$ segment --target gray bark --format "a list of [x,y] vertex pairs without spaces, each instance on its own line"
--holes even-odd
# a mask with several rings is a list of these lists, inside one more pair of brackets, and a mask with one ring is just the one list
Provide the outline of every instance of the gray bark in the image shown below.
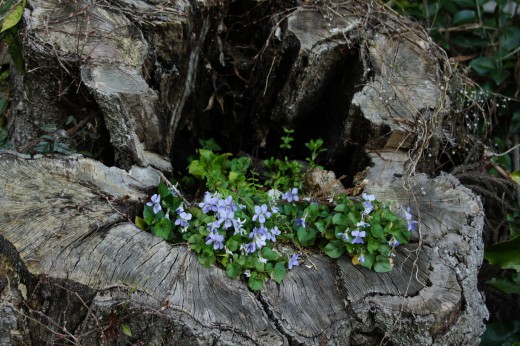
[[[325,3],[318,5],[277,1],[270,7],[261,1],[209,2],[78,1],[65,4],[54,0],[37,2],[24,14],[27,73],[15,77],[15,105],[10,123],[15,146],[27,148],[41,136],[39,128],[43,123],[63,124],[72,110],[83,116],[99,117],[107,130],[118,169],[81,156],[32,158],[10,152],[0,153],[0,263],[2,302],[0,320],[1,342],[8,344],[48,344],[68,342],[76,344],[260,344],[264,345],[315,344],[358,345],[377,344],[477,344],[487,312],[475,283],[482,258],[483,209],[479,199],[448,173],[433,177],[415,172],[420,168],[431,174],[446,134],[443,125],[448,117],[442,54],[422,31],[371,2]],[[246,148],[272,150],[279,145],[273,139],[284,126],[294,127],[304,140],[322,136],[328,149],[326,162],[346,175],[355,192],[363,189],[383,200],[390,199],[409,206],[420,223],[412,243],[399,250],[392,273],[378,274],[353,265],[347,257],[333,261],[318,253],[308,252],[303,265],[290,272],[281,285],[270,282],[256,295],[242,281],[229,279],[220,268],[203,269],[185,244],[173,246],[137,228],[132,221],[161,177],[156,169],[166,172],[179,167],[196,139],[218,134],[232,149],[243,143]],[[336,194],[341,185],[326,176]]]
[[[172,246],[151,234],[143,232],[130,222],[134,206],[147,197],[142,189],[157,184],[158,176],[151,170],[127,173],[117,168],[107,168],[98,162],[78,157],[62,159],[29,159],[5,152],[0,158],[0,184],[3,188],[0,218],[1,235],[0,250],[7,262],[8,284],[2,288],[8,293],[4,308],[19,311],[0,318],[2,328],[16,328],[9,341],[16,343],[16,337],[29,334],[33,344],[58,342],[60,336],[84,345],[127,340],[168,344],[214,343],[251,344],[373,344],[385,339],[392,344],[475,344],[483,328],[482,319],[486,313],[480,294],[476,289],[476,274],[482,259],[482,241],[478,232],[482,229],[483,216],[479,199],[450,176],[442,176],[432,180],[420,175],[414,178],[407,192],[400,183],[379,182],[376,178],[367,188],[369,192],[404,203],[412,204],[420,221],[418,242],[402,248],[395,260],[396,266],[391,273],[378,274],[352,264],[347,257],[333,261],[319,254],[309,253],[303,266],[291,271],[280,286],[271,281],[260,294],[251,293],[244,282],[229,279],[221,268],[202,268],[185,245]],[[132,338],[120,333],[123,323],[131,328]]]

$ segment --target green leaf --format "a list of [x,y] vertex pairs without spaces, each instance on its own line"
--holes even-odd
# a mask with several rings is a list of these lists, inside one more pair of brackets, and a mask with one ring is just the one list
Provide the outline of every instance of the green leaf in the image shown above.
[[346,204],[338,204],[334,209],[334,211],[343,212],[346,210],[347,210],[347,208]]
[[514,171],[509,174],[510,177],[515,183],[520,184],[520,171]]
[[329,257],[333,258],[337,258],[341,256],[345,251],[345,244],[343,241],[339,240],[333,240],[326,245],[323,250]]
[[249,276],[248,284],[249,288],[254,291],[257,291],[262,289],[264,285],[264,278],[262,275],[258,275],[256,272],[252,272],[250,278]]
[[516,111],[514,111],[511,120],[511,122],[509,130],[512,133],[519,133],[520,131],[520,111],[518,110]]
[[392,269],[393,265],[389,262],[388,257],[382,256],[377,256],[376,261],[373,268],[375,272],[379,273],[390,272]]
[[508,79],[511,74],[510,72],[504,69],[495,69],[491,72],[490,76],[496,84],[497,86],[507,79]]
[[[8,106],[8,100],[7,98],[3,98],[1,99],[0,100],[0,117],[5,112]],[[0,126],[1,128],[1,123]]]
[[158,222],[154,227],[154,233],[158,236],[166,240],[169,238],[170,233],[172,229],[172,225],[171,221],[165,218],[164,218]]
[[0,127],[0,149],[8,149],[9,143],[9,138],[8,133],[4,128]]
[[477,17],[476,15],[476,11],[472,10],[461,10],[456,13],[453,17],[453,24],[456,25],[473,22],[475,21]]
[[372,236],[379,239],[383,239],[385,236],[384,231],[380,224],[378,223],[373,223],[371,226],[370,232]]
[[0,17],[5,17],[4,13],[5,14],[10,10],[13,5],[13,0],[8,0],[4,2],[4,0],[3,0],[1,1],[0,2]]
[[486,57],[480,57],[473,59],[470,63],[471,68],[478,74],[478,75],[483,76],[487,75],[496,68],[495,62],[492,58]]
[[7,16],[3,22],[0,32],[1,33],[13,27],[19,23],[22,17],[24,9],[26,5],[26,0],[23,0],[22,3],[21,3],[14,7],[14,8]]
[[510,323],[491,323],[487,324],[487,327],[485,332],[481,338],[480,346],[512,345],[520,339],[520,320],[517,320]]
[[261,256],[269,261],[274,261],[279,256],[277,252],[273,251],[270,247],[264,246],[261,251]]
[[191,249],[198,253],[200,253],[204,247],[206,245],[205,244],[202,239],[203,239],[203,236],[199,234],[195,234],[191,236],[190,236],[188,240]]
[[201,148],[209,150],[215,152],[222,150],[222,149],[218,144],[213,138],[211,138],[206,140],[202,139],[199,139],[199,143],[201,146]]
[[304,246],[309,246],[313,245],[315,240],[316,236],[317,233],[315,229],[309,227],[305,228],[303,227],[299,227],[297,232],[297,236],[300,243]]
[[372,253],[379,248],[380,243],[381,242],[374,238],[370,238],[368,242],[368,244],[367,248],[370,253]]
[[230,171],[229,174],[229,180],[230,182],[234,182],[238,180],[239,178],[240,177],[244,175],[239,172],[233,171]]
[[155,214],[153,211],[153,208],[149,206],[145,206],[143,212],[143,217],[145,222],[149,225],[150,225],[154,224],[156,215]]
[[121,325],[123,333],[128,336],[131,337],[132,337],[132,332],[130,328],[127,324],[123,324]]
[[209,249],[205,249],[198,257],[198,260],[200,264],[207,268],[208,268],[213,264],[215,263],[216,259],[213,250]]
[[320,233],[322,233],[326,232],[327,229],[324,223],[320,222],[316,222],[315,225],[315,226]]
[[506,279],[500,279],[494,278],[490,280],[486,281],[486,283],[499,289],[505,293],[510,293],[519,294],[520,296],[520,273],[516,273],[514,274],[513,274],[510,280]]
[[163,198],[169,195],[171,195],[171,191],[168,187],[167,185],[162,182],[161,182],[158,187],[158,191],[161,198]]
[[229,250],[233,252],[237,250],[239,246],[239,242],[235,239],[237,238],[232,237],[226,242],[226,246],[227,246]]
[[340,213],[337,213],[333,215],[332,219],[332,223],[336,225],[346,226],[348,224],[348,220],[346,216],[344,214]]
[[387,209],[384,209],[382,213],[382,217],[387,220],[391,222],[399,220],[400,218],[394,214],[394,213]]
[[233,263],[228,264],[226,268],[226,272],[228,276],[234,279],[238,277],[242,272],[242,267],[237,262],[233,262]]
[[22,48],[21,42],[18,34],[18,30],[16,26],[4,32],[2,38],[4,42],[8,44],[8,51],[11,57],[11,59],[17,69],[22,73],[24,72],[24,66]]
[[199,178],[203,178],[207,176],[209,174],[208,173],[203,164],[198,160],[194,160],[189,164],[188,168],[189,174]]
[[361,264],[364,268],[365,267],[369,269],[372,269],[372,267],[374,263],[374,257],[376,257],[372,254],[369,254],[365,253],[364,255],[365,259],[363,263]]
[[379,246],[378,250],[381,255],[383,256],[387,256],[390,252],[391,249],[389,245],[385,243],[381,243]]
[[283,262],[277,262],[275,266],[274,267],[272,275],[273,279],[274,280],[278,283],[282,283],[281,282],[286,275],[286,270],[285,266]]
[[146,229],[148,225],[146,223],[141,217],[137,216],[135,218],[135,225],[140,228],[144,230]]
[[510,240],[492,245],[485,249],[485,258],[492,264],[496,264],[500,265],[504,269],[515,269],[517,272],[520,271],[520,235]]

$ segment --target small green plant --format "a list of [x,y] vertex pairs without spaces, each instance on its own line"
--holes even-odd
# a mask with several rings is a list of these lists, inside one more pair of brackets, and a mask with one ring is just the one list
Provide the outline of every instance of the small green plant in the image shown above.
[[[301,252],[305,247],[316,246],[333,259],[346,253],[350,255],[354,264],[361,265],[377,272],[386,272],[392,270],[394,252],[398,245],[407,243],[416,224],[408,209],[377,201],[374,196],[363,194],[362,201],[356,202],[343,194],[331,203],[308,199],[300,188],[301,165],[288,160],[269,159],[264,163],[269,172],[264,177],[250,169],[251,161],[248,157],[232,158],[231,154],[216,154],[206,149],[198,149],[199,157],[189,164],[189,173],[204,181],[207,189],[202,199],[191,205],[179,196],[175,187],[160,183],[158,191],[144,207],[143,218],[136,218],[137,225],[170,242],[188,242],[191,249],[198,254],[198,262],[207,267],[216,264],[222,267],[230,278],[246,277],[251,290],[260,290],[268,278],[280,283],[288,272],[301,262]],[[311,158],[316,158],[322,144],[313,140]],[[290,144],[291,140],[282,138],[284,149]],[[264,184],[259,184],[260,179],[264,179]]]
[[46,133],[39,137],[39,141],[32,149],[34,152],[42,154],[56,153],[59,154],[69,155],[77,151],[71,146],[69,138],[65,130],[59,129],[53,124],[47,124],[43,126],[40,129]]
[[291,129],[283,128],[285,135],[281,137],[282,141],[281,145],[280,143],[280,148],[285,150],[286,149],[291,149],[292,147],[291,142],[295,141],[293,137],[291,137],[291,134],[294,133],[294,129]]
[[306,161],[310,162],[309,163],[309,168],[324,168],[316,165],[316,160],[320,153],[327,151],[327,149],[323,148],[322,149],[323,141],[320,137],[319,139],[315,140],[311,139],[308,143],[305,144],[307,148],[311,151],[311,156],[306,158]]

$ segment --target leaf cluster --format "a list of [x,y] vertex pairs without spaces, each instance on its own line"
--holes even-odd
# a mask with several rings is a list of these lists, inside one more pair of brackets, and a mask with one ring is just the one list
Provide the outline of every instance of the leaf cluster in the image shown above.
[[[379,202],[372,196],[364,196],[365,202],[352,200],[343,194],[331,203],[323,203],[306,198],[299,191],[302,166],[295,161],[271,159],[265,161],[266,174],[262,176],[251,169],[251,159],[247,157],[234,158],[228,153],[219,154],[207,149],[199,149],[197,158],[189,164],[189,173],[204,182],[207,190],[202,200],[196,200],[194,205],[186,205],[173,188],[161,183],[158,188],[158,192],[144,208],[143,218],[136,218],[137,225],[170,242],[188,242],[190,248],[198,254],[198,261],[204,266],[219,265],[232,278],[245,277],[251,290],[260,290],[268,278],[280,283],[286,275],[287,271],[297,265],[299,254],[293,253],[295,248],[302,252],[305,247],[316,247],[332,258],[337,258],[346,253],[353,257],[353,263],[362,265],[377,272],[386,272],[392,270],[395,247],[410,241],[410,232],[407,228],[405,219],[392,210],[392,204]],[[308,144],[312,161],[323,151],[321,139]],[[358,238],[351,235],[353,231],[362,232],[363,236]]]

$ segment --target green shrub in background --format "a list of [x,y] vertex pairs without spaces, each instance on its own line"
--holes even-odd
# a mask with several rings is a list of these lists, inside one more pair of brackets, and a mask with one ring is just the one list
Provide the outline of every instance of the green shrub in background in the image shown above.
[[[13,63],[19,71],[23,71],[23,61],[21,44],[18,32],[18,25],[22,17],[24,8],[27,4],[26,0],[15,1],[13,0],[0,0],[0,41],[8,45],[8,51]],[[0,149],[8,149],[11,147],[7,132],[4,128],[4,121],[3,116],[9,105],[8,93],[8,85],[7,81],[9,76],[9,70],[0,71],[0,91],[2,95],[0,98]],[[0,57],[1,60],[5,57]]]
[[18,24],[22,18],[24,9],[27,4],[26,0],[17,1],[11,0],[0,0],[0,40],[8,45],[8,50],[12,61],[19,71],[23,71],[23,59],[20,39],[18,33]]
[[[481,131],[481,137],[494,143],[494,150],[504,152],[519,145],[520,123],[520,106],[518,100],[520,93],[520,0],[443,0],[429,1],[389,0],[386,5],[422,23],[434,41],[444,48],[452,60],[454,68],[465,70],[467,75],[483,88],[478,97],[485,97],[490,101],[484,115],[490,120],[491,132]],[[518,228],[520,213],[516,205],[516,211],[507,216],[510,231],[509,240],[489,246],[485,249],[485,258],[492,264],[500,265],[504,269],[516,271],[509,279],[492,279],[487,283],[507,293],[520,294],[520,232]],[[520,320],[508,324],[490,323],[482,338],[481,345],[520,345]],[[513,181],[520,182],[520,168],[509,155],[494,156],[492,164],[501,170],[503,176],[509,176]],[[491,174],[498,174],[499,169],[492,169]]]

